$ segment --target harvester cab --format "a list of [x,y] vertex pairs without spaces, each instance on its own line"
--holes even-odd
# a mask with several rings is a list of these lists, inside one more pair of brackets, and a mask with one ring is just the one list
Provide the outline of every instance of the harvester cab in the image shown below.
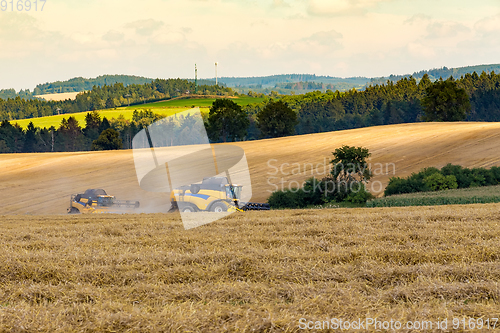
[[200,185],[196,183],[188,186],[182,186],[173,190],[170,195],[171,207],[170,211],[193,212],[205,211],[218,212],[230,212],[252,210],[269,210],[269,204],[247,203],[240,202],[241,198],[242,186],[230,183],[227,177],[210,177],[204,178]]

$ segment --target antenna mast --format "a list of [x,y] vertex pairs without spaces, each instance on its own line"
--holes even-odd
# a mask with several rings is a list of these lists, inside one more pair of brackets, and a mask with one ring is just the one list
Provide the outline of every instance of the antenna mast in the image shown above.
[[215,62],[215,71],[216,81],[216,85],[218,85],[217,69],[218,64],[219,63]]
[[195,95],[197,92],[197,87],[198,89],[197,84],[197,67],[195,63]]

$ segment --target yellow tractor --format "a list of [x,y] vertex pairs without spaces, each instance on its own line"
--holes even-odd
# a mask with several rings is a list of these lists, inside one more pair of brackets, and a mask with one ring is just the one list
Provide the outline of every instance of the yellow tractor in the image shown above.
[[88,189],[82,194],[71,194],[70,205],[68,209],[68,214],[91,213],[114,213],[118,212],[121,213],[132,212],[140,206],[139,201],[118,200],[113,196],[109,195],[102,189]]
[[248,203],[240,205],[242,186],[229,183],[227,177],[211,177],[204,178],[201,184],[192,184],[189,186],[182,186],[173,190],[170,195],[171,207],[170,212],[179,210],[182,212],[197,212],[201,211],[222,212],[230,212],[252,210],[270,210],[269,205],[261,203]]

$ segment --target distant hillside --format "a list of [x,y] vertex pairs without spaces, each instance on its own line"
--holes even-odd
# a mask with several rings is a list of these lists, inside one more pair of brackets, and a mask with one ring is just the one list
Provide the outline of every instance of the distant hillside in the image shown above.
[[[466,74],[476,72],[479,76],[483,71],[500,73],[500,64],[491,64],[453,68],[444,67],[416,72],[412,74],[394,75],[379,78],[353,77],[346,78],[327,76],[318,76],[314,74],[287,74],[251,77],[222,77],[218,79],[218,85],[232,88],[240,93],[247,93],[251,90],[257,93],[269,94],[272,90],[282,94],[296,93],[300,94],[318,90],[347,91],[353,89],[361,90],[370,85],[385,83],[389,80],[395,82],[403,78],[412,76],[418,80],[425,74],[429,75],[431,81],[452,76],[457,79]],[[121,83],[125,86],[133,84],[141,84],[150,83],[153,79],[144,77],[127,75],[104,75],[94,78],[84,78],[80,77],[67,80],[41,84],[37,85],[33,92],[28,89],[17,92],[13,89],[0,89],[0,99],[14,98],[18,96],[25,99],[30,99],[37,95],[60,93],[88,91],[95,86],[101,87],[105,85],[112,85],[116,83]],[[215,78],[211,79],[198,79],[198,85],[215,85]],[[194,82],[194,79],[186,79],[190,82]]]
[[246,93],[250,90],[255,92],[269,94],[272,90],[281,94],[302,93],[319,90],[323,92],[327,90],[338,91],[347,91],[352,89],[363,90],[366,86],[385,83],[389,80],[395,82],[403,78],[412,76],[418,80],[428,73],[431,81],[438,80],[440,77],[445,78],[453,77],[458,78],[466,74],[476,72],[479,76],[483,71],[487,73],[494,71],[496,73],[500,73],[500,64],[491,64],[489,65],[482,65],[452,68],[443,67],[441,68],[419,71],[412,74],[396,75],[392,75],[385,77],[372,78],[362,77],[352,77],[346,78],[326,76],[317,76],[313,74],[290,74],[254,77],[221,77],[219,81],[241,93]]
[[[95,86],[102,87],[105,85],[110,86],[116,83],[121,83],[126,87],[133,84],[142,85],[147,83],[151,83],[153,79],[144,77],[128,75],[104,75],[94,78],[86,78],[80,77],[74,78],[64,81],[59,81],[41,84],[36,86],[32,93],[29,89],[17,91],[14,89],[0,89],[0,99],[4,99],[20,97],[24,99],[29,99],[40,98],[39,95],[48,95],[89,91]],[[205,79],[199,79],[197,82],[198,86],[204,85],[211,86],[215,85],[215,80]],[[188,82],[194,82],[194,79],[187,79]],[[223,82],[220,86],[226,86]]]
[[466,74],[471,74],[475,71],[479,76],[483,71],[487,73],[494,72],[498,74],[500,71],[500,64],[492,64],[488,65],[484,65],[470,66],[454,68],[450,68],[444,67],[435,69],[427,70],[423,70],[412,74],[398,75],[391,75],[388,77],[373,78],[370,80],[370,84],[380,84],[385,83],[389,80],[395,82],[403,78],[412,76],[418,80],[422,78],[425,74],[428,74],[431,81],[439,80],[437,79],[441,78],[445,79],[451,76],[455,78],[459,78]]
[[78,92],[90,90],[95,86],[101,87],[105,85],[112,85],[116,83],[121,83],[125,86],[133,84],[141,84],[150,83],[153,79],[144,77],[125,75],[104,75],[94,78],[89,78],[89,79],[80,77],[74,78],[64,81],[59,81],[37,85],[33,94],[36,95],[72,92]]
[[219,81],[240,92],[247,92],[250,90],[261,93],[266,93],[272,91],[276,91],[283,94],[288,94],[292,91],[297,92],[305,92],[319,90],[324,91],[329,89],[333,91],[337,90],[342,91],[346,91],[353,88],[360,89],[370,82],[370,78],[362,77],[357,77],[345,78],[326,76],[318,76],[314,74],[285,74],[281,75],[277,75],[258,77],[221,77]]

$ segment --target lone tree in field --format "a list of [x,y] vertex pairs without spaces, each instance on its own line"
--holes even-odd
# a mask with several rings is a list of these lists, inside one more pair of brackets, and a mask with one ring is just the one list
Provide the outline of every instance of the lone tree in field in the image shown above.
[[458,87],[457,82],[451,79],[444,81],[439,81],[426,88],[426,94],[421,102],[424,108],[424,121],[460,121],[465,120],[471,109],[470,101],[465,89]]
[[372,175],[367,163],[366,160],[371,154],[367,148],[359,147],[352,147],[345,145],[340,148],[338,148],[333,152],[334,158],[330,163],[333,164],[333,168],[331,172],[333,179],[342,182],[348,182],[357,181],[359,182],[368,181]]
[[275,102],[271,100],[262,110],[257,113],[258,128],[259,128],[263,137],[281,137],[295,134],[295,127],[298,123],[297,114],[282,101],[277,101]]
[[352,147],[344,145],[340,148],[335,149],[333,153],[334,159],[330,162],[333,166],[330,175],[322,180],[321,188],[324,189],[325,197],[327,201],[334,201],[339,202],[346,201],[357,204],[363,204],[374,196],[366,189],[365,184],[371,177],[372,175],[366,160],[370,155],[368,148],[358,147]]
[[209,137],[212,141],[220,141],[227,142],[229,140],[234,141],[237,139],[243,139],[246,135],[249,124],[249,120],[247,115],[239,105],[229,99],[216,99],[210,109],[206,125],[207,133]]
[[102,132],[99,136],[97,140],[93,141],[92,146],[92,150],[117,150],[122,148],[123,144],[118,132],[112,128],[108,128]]

